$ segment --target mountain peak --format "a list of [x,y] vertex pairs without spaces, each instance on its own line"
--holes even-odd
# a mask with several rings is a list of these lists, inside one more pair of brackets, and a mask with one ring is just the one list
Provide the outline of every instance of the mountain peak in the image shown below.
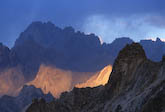
[[140,58],[142,59],[146,59],[146,58],[145,52],[142,46],[138,43],[133,43],[129,45],[128,43],[121,51],[120,51],[118,56],[116,60],[118,63],[118,60],[122,60],[122,61],[130,63],[131,60],[136,60]]
[[145,52],[142,46],[138,43],[133,43],[129,45],[128,43],[119,53],[114,63],[113,72],[118,72],[125,73],[123,72],[127,70],[125,69],[130,67],[128,66],[131,66],[131,69],[133,69],[133,66],[130,65],[135,65],[136,65],[143,61],[144,60],[148,59],[147,58],[145,54]]
[[[116,94],[121,92],[119,91],[123,91],[123,89],[127,88],[128,85],[127,85],[131,80],[132,77],[134,77],[133,74],[136,70],[136,69],[140,64],[146,60],[147,60],[143,47],[138,43],[131,43],[133,44],[128,44],[119,52],[118,56],[115,61],[113,67],[113,68],[110,79],[109,79],[107,87],[110,89],[112,94]],[[119,87],[120,85],[120,89]]]

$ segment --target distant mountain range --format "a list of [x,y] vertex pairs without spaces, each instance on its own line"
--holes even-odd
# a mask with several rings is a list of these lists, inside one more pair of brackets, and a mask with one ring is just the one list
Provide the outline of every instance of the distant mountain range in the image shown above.
[[[38,72],[40,67],[43,63],[45,65],[49,65],[65,70],[69,70],[75,72],[90,72],[94,73],[99,71],[108,65],[112,65],[118,53],[125,45],[134,42],[129,38],[124,37],[115,39],[112,43],[108,44],[105,43],[101,44],[99,37],[93,34],[87,35],[80,31],[76,31],[71,27],[67,27],[63,29],[56,26],[50,22],[45,23],[39,22],[34,22],[29,25],[25,31],[21,33],[19,37],[16,41],[14,46],[10,49],[1,43],[0,45],[0,76],[2,81],[6,82],[5,87],[0,87],[4,89],[0,89],[0,95],[7,94],[11,95],[13,89],[10,90],[10,85],[15,85],[14,81],[16,82],[20,82],[20,78],[22,83],[17,83],[17,87],[11,87],[17,89],[24,83],[34,80]],[[148,58],[154,61],[161,61],[162,56],[165,52],[165,43],[158,38],[156,41],[148,40],[142,40],[139,42],[143,47],[145,51]],[[12,70],[19,72],[15,77],[17,78],[10,78],[14,72],[8,72]],[[7,82],[5,77],[9,77],[6,79],[10,81]],[[6,76],[3,75],[5,71]],[[9,88],[8,90],[4,90],[7,88]]]
[[[107,66],[111,65],[112,66],[120,50],[125,46],[134,42],[130,38],[124,37],[115,39],[112,43],[101,43],[99,37],[94,34],[90,34],[88,35],[84,33],[79,31],[75,31],[72,27],[67,27],[63,29],[56,26],[50,22],[45,23],[39,22],[34,22],[29,25],[25,31],[21,33],[17,40],[15,41],[15,45],[10,49],[6,46],[0,43],[0,96],[7,95],[14,96],[18,95],[22,86],[33,82],[33,85],[40,87],[45,90],[46,94],[50,90],[57,91],[59,89],[54,90],[53,86],[58,87],[60,86],[54,86],[54,82],[58,80],[60,73],[69,73],[66,75],[71,75],[72,79],[70,85],[69,90],[79,83],[89,82],[87,81],[94,75],[102,70]],[[165,52],[165,43],[158,38],[156,41],[148,40],[142,40],[139,42],[143,47],[146,53],[147,58],[153,61],[161,61],[162,57]],[[54,75],[52,81],[53,83],[48,83],[50,82],[45,80],[52,77],[43,78],[46,74],[50,74],[45,71],[50,68],[54,68],[50,71],[61,71],[54,74],[58,74],[59,75]],[[40,85],[41,79],[45,81],[44,85]],[[48,89],[46,85],[52,85],[52,87]],[[58,91],[59,96],[66,88],[60,92]],[[59,78],[64,78],[63,76]],[[83,75],[86,74],[86,76]]]
[[[101,44],[99,37],[93,34],[86,35],[82,32],[78,31],[77,32],[71,27],[67,27],[63,29],[56,26],[50,22],[45,23],[39,22],[34,22],[30,24],[26,30],[20,34],[19,38],[16,41],[14,46],[11,50],[11,52],[14,56],[16,55],[18,56],[12,58],[19,60],[17,63],[21,64],[23,67],[24,76],[29,80],[33,79],[38,71],[40,64],[50,64],[54,65],[59,68],[75,71],[86,72],[94,72],[100,70],[107,65],[111,64],[112,65],[118,53],[125,45],[134,42],[130,38],[126,38],[126,37],[115,39],[112,43],[108,44],[105,43]],[[165,44],[158,37],[156,41],[148,40],[141,40],[139,43],[143,46],[145,51],[148,58],[154,61],[160,61],[162,56],[165,52]],[[13,63],[16,64],[15,60]]]

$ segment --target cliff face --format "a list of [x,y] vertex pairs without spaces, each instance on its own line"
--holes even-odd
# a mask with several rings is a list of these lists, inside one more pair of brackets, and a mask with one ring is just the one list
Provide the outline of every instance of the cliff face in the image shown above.
[[[107,88],[111,91],[111,95],[114,91],[115,96],[116,95],[125,90],[128,89],[129,85],[130,84],[135,82],[137,77],[136,75],[138,75],[138,78],[141,74],[142,73],[137,73],[137,69],[139,69],[147,59],[145,55],[145,53],[143,49],[139,44],[135,43],[134,43],[130,45],[126,45],[126,47],[121,50],[115,61],[111,76],[108,83],[106,87]],[[142,71],[143,70],[142,68],[138,71]],[[142,74],[144,74],[143,72]]]
[[22,72],[20,67],[18,66],[16,67],[8,68],[4,70],[1,72],[0,73],[0,96],[5,95],[9,95],[14,96],[18,95],[19,91],[19,88],[23,86],[25,82],[25,80]]
[[70,71],[66,71],[50,66],[42,65],[40,68],[38,73],[37,74],[36,78],[32,81],[27,84],[29,85],[33,85],[38,88],[41,88],[43,92],[47,94],[47,93],[51,92],[56,98],[59,97],[61,93],[65,91],[69,91],[71,89],[72,85],[72,73]]
[[108,80],[110,76],[110,74],[112,70],[112,66],[108,65],[109,66],[104,67],[101,71],[92,76],[86,81],[82,83],[77,84],[74,86],[78,88],[93,87],[97,87],[98,86],[107,84]]
[[[33,85],[38,88],[41,88],[44,93],[46,94],[50,92],[55,98],[59,98],[60,94],[63,92],[72,90],[75,85],[80,88],[81,87],[95,87],[99,85],[105,85],[108,81],[110,73],[112,68],[110,65],[106,67],[102,70],[97,72],[75,72],[67,70],[60,69],[52,66],[50,65],[41,65],[39,71],[36,76],[36,78],[32,81],[27,84],[29,85]],[[86,83],[81,83],[84,82]],[[76,84],[79,83],[81,84]]]
[[[111,111],[112,111],[121,110],[119,111],[130,112],[141,112],[143,108],[144,105],[148,102],[150,98],[155,97],[155,94],[160,91],[163,87],[164,86],[163,81],[165,79],[164,74],[164,70],[165,70],[162,64],[164,62],[158,63],[156,63],[152,62],[146,58],[143,48],[138,44],[134,43],[135,44],[128,45],[121,51],[120,51],[118,56],[116,60],[115,61],[113,70],[110,78],[108,83],[105,87],[105,94],[107,100],[108,98],[108,102],[104,108],[104,111],[108,111],[110,107]],[[157,88],[157,91],[153,91],[153,90]]]
[[154,112],[160,112],[165,111],[165,99],[164,101],[165,93],[165,67],[165,63],[163,59],[160,63],[153,62],[147,59],[144,51],[140,44],[134,43],[127,46],[119,52],[119,54],[115,61],[111,75],[108,82],[105,86],[101,86],[93,88],[74,88],[71,92],[67,93],[63,93],[59,99],[47,104],[48,103],[38,102],[29,106],[26,112],[47,112],[45,111],[54,112],[54,111],[61,112],[97,112],[95,111],[104,112],[149,112],[147,111]]

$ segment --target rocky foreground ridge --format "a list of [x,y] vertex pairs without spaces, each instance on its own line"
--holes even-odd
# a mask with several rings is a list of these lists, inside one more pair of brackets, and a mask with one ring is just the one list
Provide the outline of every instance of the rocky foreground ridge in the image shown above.
[[158,63],[153,62],[147,59],[144,51],[141,45],[137,43],[132,43],[134,44],[128,45],[120,51],[114,63],[113,69],[110,77],[108,82],[105,86],[101,86],[93,88],[75,88],[70,92],[63,93],[60,98],[52,102],[47,103],[43,100],[33,102],[29,107],[26,112],[164,112],[165,110],[165,58],[163,57],[162,61]]

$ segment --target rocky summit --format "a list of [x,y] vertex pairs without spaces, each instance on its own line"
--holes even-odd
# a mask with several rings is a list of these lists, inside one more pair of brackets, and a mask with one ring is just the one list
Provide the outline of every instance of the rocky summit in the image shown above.
[[62,94],[60,98],[53,101],[47,104],[43,99],[39,101],[33,102],[25,112],[164,112],[165,110],[165,63],[163,59],[161,62],[153,62],[146,58],[145,52],[140,44],[136,43],[132,43],[131,45],[126,45],[126,47],[121,50],[114,63],[113,69],[108,82],[105,86],[101,86],[93,88],[75,88],[70,92],[66,92]]

